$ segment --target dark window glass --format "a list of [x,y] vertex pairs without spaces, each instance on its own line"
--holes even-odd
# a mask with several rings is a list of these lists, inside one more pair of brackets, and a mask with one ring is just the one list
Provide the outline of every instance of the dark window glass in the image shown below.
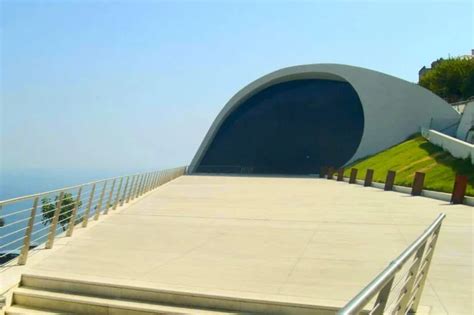
[[200,162],[197,169],[197,173],[238,173],[298,175],[319,173],[321,165],[338,167],[346,163],[354,154],[360,142],[364,126],[363,110],[357,94],[349,83],[337,81],[313,79],[314,80],[299,80],[284,82],[268,87],[245,101],[230,114],[222,124]]

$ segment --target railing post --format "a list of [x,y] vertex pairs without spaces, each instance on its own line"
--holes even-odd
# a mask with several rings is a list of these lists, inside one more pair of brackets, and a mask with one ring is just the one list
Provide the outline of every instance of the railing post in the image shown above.
[[123,182],[124,177],[121,177],[120,180],[118,188],[116,195],[115,202],[114,200],[114,205],[112,209],[115,210],[117,207],[119,203],[120,199],[121,190]]
[[130,176],[127,176],[127,178],[126,182],[122,196],[122,198],[120,202],[120,206],[123,206],[125,202],[127,197],[127,193],[130,179]]
[[130,200],[133,200],[135,195],[136,187],[139,180],[140,175],[135,175],[134,180],[133,182],[132,180],[132,185],[130,191]]
[[149,184],[148,190],[150,191],[153,190],[153,185],[155,176],[155,172],[151,172],[153,173],[150,173]]
[[129,191],[128,193],[126,202],[128,203],[131,199],[133,190],[134,188],[134,184],[136,180],[136,177],[139,175],[134,175],[132,178],[132,179]]
[[392,286],[395,277],[391,277],[393,278],[382,288],[377,297],[376,301],[374,305],[377,308],[370,314],[375,315],[383,315],[384,313],[385,308],[388,301]]
[[135,198],[136,191],[137,189],[137,185],[139,181],[140,177],[140,175],[137,175],[136,174],[135,179],[132,183],[132,185],[130,193],[130,200],[134,200]]
[[151,191],[153,188],[153,184],[155,173],[153,172],[154,173],[150,173],[150,175],[148,185],[148,191]]
[[149,188],[150,191],[154,189],[154,184],[156,176],[156,172],[154,172],[151,174]]
[[139,189],[141,185],[143,179],[143,175],[144,174],[140,175],[139,176],[136,183],[134,192],[133,193],[132,200],[138,197]]
[[157,186],[157,189],[160,185],[161,187],[161,183],[163,172],[160,172],[157,178],[156,188]]
[[148,177],[149,174],[144,174],[143,182],[141,191],[140,195],[142,195],[146,193],[146,189]]
[[72,236],[75,225],[76,218],[78,209],[79,207],[82,190],[82,186],[80,186],[78,190],[78,191],[75,203],[71,216],[70,220],[68,224],[68,229],[65,235],[69,237]]
[[406,293],[400,300],[398,308],[395,310],[396,314],[400,313],[401,314],[405,314],[406,309],[412,295],[415,290],[414,286],[419,270],[421,262],[422,262],[426,247],[426,240],[420,247],[417,251],[414,257],[415,261],[411,267],[405,279],[406,281],[405,290],[400,291],[399,298],[402,293]]
[[160,173],[157,180],[157,187],[161,186],[162,184],[162,180],[164,173],[163,175],[163,171],[161,172]]
[[154,188],[155,190],[158,186],[159,175],[160,173],[161,172],[157,171],[155,177],[154,184]]
[[147,187],[149,178],[149,174],[145,174],[144,179],[143,185],[142,186],[141,195],[145,194],[147,191]]
[[416,291],[412,297],[413,301],[409,309],[409,313],[416,313],[424,287],[427,277],[431,262],[439,235],[441,227],[441,222],[440,224],[433,234],[432,239],[427,249],[431,252],[425,254],[426,256],[421,263],[420,270],[419,268],[417,278],[422,277],[415,283],[416,287],[412,290]]
[[145,175],[144,187],[143,192],[145,193],[147,192],[147,188],[149,181],[151,173],[148,173],[146,174]]
[[139,194],[139,196],[143,195],[146,191],[146,185],[148,174],[144,174],[143,177],[143,179],[141,187]]
[[140,194],[140,188],[141,190],[144,175],[142,173],[139,177],[137,182],[136,185],[134,193],[133,199],[138,198]]
[[96,183],[94,183],[91,189],[90,195],[87,207],[85,211],[85,213],[84,218],[82,223],[82,227],[87,227],[89,216],[90,210],[92,205],[93,199],[95,193]]
[[111,205],[113,195],[115,187],[116,181],[116,179],[114,179],[112,183],[112,186],[110,191],[108,200],[106,204],[106,208],[105,209],[104,214],[108,214],[109,209]]
[[28,257],[28,254],[30,246],[31,236],[35,219],[37,207],[38,205],[39,197],[36,197],[33,202],[33,205],[31,210],[30,217],[28,222],[28,226],[25,232],[24,242],[21,251],[18,262],[19,265],[25,265]]
[[146,192],[149,192],[151,189],[153,179],[153,175],[155,174],[151,173],[150,173],[148,177],[147,184]]
[[[410,273],[402,284],[401,292],[395,300],[395,305],[391,305],[390,314],[413,314],[416,312],[427,276],[437,240],[439,236],[440,230],[445,214],[441,213],[431,225],[407,248],[381,272],[363,289],[342,308],[336,313],[340,315],[348,315],[359,314],[375,296],[378,292],[377,300],[369,314],[383,314],[385,310],[390,291],[393,290],[392,284],[396,275],[409,260],[415,256],[422,259],[414,259],[413,263],[408,268]],[[402,302],[406,305],[405,309],[399,308]],[[408,300],[402,301],[408,295]]]
[[99,200],[98,205],[97,204],[95,214],[94,216],[94,220],[98,220],[102,206],[104,196],[107,185],[107,180],[106,180],[103,185]]
[[160,173],[158,170],[155,177],[154,188],[155,190],[158,186],[158,184]]
[[45,246],[46,249],[51,249],[53,246],[56,233],[56,230],[59,217],[61,211],[63,196],[64,198],[64,193],[65,192],[61,191],[59,197],[59,198],[56,204],[56,208],[54,212],[54,216],[51,225],[48,237],[48,239]]
[[140,183],[140,187],[138,187],[138,191],[137,196],[138,197],[144,194],[145,193],[145,189],[146,181],[147,174],[143,174],[142,177],[142,181]]

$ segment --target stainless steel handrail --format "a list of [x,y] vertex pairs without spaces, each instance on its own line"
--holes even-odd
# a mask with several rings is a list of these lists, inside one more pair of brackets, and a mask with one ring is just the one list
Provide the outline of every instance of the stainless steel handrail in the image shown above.
[[44,192],[32,194],[31,195],[21,196],[1,201],[0,199],[0,206],[1,206],[25,200],[31,199],[36,197],[40,197],[46,195],[57,193],[63,191],[73,190],[78,188],[82,186],[84,186],[101,183],[112,180],[117,179],[119,179],[123,177],[132,176],[142,175],[146,173],[135,173],[135,174],[120,176],[88,182],[81,184],[75,185]]
[[[337,314],[342,315],[357,314],[363,310],[369,302],[384,290],[388,288],[387,292],[383,292],[386,296],[384,298],[386,303],[390,292],[391,286],[396,274],[411,257],[421,249],[423,249],[431,235],[437,236],[443,220],[446,215],[442,212],[431,225],[407,248],[393,261],[371,282],[340,310]],[[375,303],[374,307],[378,307],[373,314],[382,314],[385,307],[385,303],[381,309],[380,307],[381,303]],[[432,251],[424,255],[428,256],[433,254],[435,244],[430,244]],[[419,270],[425,269],[427,266],[422,266]],[[419,265],[420,261],[414,263],[414,265]],[[416,293],[421,296],[421,291]],[[422,276],[426,277],[426,273]],[[428,260],[429,265],[430,260]]]

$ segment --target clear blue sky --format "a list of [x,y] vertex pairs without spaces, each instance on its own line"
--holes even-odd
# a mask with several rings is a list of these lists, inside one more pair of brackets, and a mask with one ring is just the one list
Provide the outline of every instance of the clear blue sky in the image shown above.
[[255,2],[135,1],[1,1],[1,62],[0,161],[2,171],[24,169],[105,170],[120,173],[141,169],[151,169],[189,163],[212,121],[227,100],[243,86],[256,78],[279,68],[298,64],[331,62],[356,65],[381,71],[415,82],[418,69],[437,58],[469,53],[473,45],[473,9],[471,1],[460,2],[412,1],[387,2],[323,1],[302,2],[260,1]]

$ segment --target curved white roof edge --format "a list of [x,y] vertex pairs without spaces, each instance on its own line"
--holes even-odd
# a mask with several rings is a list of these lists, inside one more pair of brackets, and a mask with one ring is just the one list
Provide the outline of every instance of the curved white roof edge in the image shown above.
[[357,150],[348,163],[360,158],[379,152],[403,141],[412,134],[419,132],[421,127],[429,127],[440,130],[456,124],[460,119],[460,115],[445,101],[428,90],[415,84],[380,72],[353,66],[338,64],[312,64],[288,67],[270,73],[250,83],[233,96],[222,109],[212,124],[191,163],[188,170],[189,173],[194,173],[205,152],[211,143],[221,125],[233,110],[254,94],[272,85],[283,82],[304,79],[323,79],[349,82],[358,95],[362,105],[364,114],[364,129],[362,138]]

